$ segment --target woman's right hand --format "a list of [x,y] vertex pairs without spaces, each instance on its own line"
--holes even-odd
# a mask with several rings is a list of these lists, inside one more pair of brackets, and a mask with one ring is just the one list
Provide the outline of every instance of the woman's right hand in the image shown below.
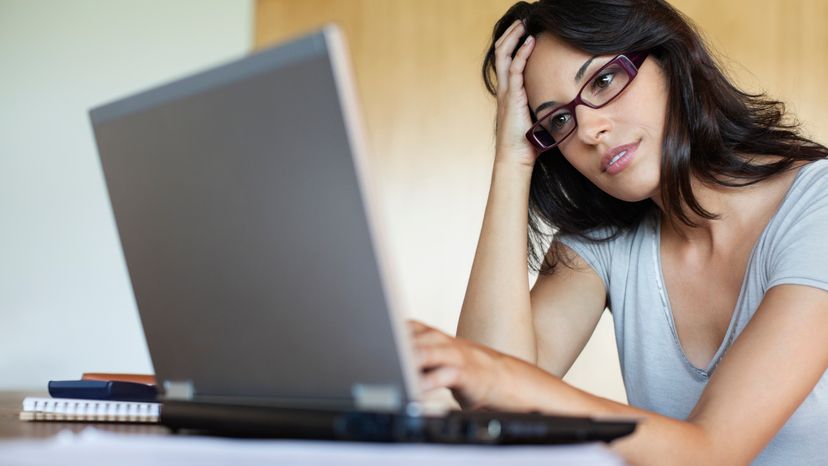
[[525,134],[532,125],[524,83],[523,73],[528,59],[535,45],[535,39],[530,35],[520,47],[512,59],[512,54],[526,31],[522,21],[518,20],[509,27],[495,43],[495,63],[497,86],[496,162],[518,163],[532,168],[537,157],[537,150],[525,139]]

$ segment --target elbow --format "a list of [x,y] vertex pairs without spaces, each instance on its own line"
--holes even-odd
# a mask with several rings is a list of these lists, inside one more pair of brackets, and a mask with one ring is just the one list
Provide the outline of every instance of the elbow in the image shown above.
[[630,465],[645,466],[670,464],[678,466],[717,465],[748,465],[752,458],[745,455],[738,445],[728,445],[703,425],[690,421],[669,420],[665,425],[664,418],[658,419],[643,419],[634,434],[611,443],[611,448],[623,458]]

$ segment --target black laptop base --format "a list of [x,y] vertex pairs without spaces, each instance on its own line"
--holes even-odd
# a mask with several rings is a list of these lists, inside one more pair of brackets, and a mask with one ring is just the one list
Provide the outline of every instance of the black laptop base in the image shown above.
[[608,442],[634,432],[636,425],[635,421],[598,421],[587,418],[549,416],[534,414],[453,411],[440,417],[374,412],[284,408],[267,406],[244,406],[185,401],[167,401],[161,407],[161,423],[176,432],[241,437],[356,441],[394,443],[491,444],[498,445],[557,444],[591,442]]

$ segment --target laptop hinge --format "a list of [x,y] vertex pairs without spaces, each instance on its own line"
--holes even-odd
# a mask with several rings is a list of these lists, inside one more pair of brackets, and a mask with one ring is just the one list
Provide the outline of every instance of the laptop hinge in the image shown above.
[[167,399],[174,400],[192,400],[195,392],[193,383],[189,380],[183,381],[178,381],[166,380],[163,385]]
[[354,384],[351,391],[357,409],[366,410],[389,411],[399,411],[402,407],[402,399],[399,388],[393,385],[375,384]]

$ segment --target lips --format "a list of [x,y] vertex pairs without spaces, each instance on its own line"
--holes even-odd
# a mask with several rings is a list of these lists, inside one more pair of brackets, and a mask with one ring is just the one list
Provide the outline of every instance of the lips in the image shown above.
[[618,146],[607,152],[601,161],[601,168],[602,172],[606,172],[610,166],[626,155],[636,150],[640,142]]

